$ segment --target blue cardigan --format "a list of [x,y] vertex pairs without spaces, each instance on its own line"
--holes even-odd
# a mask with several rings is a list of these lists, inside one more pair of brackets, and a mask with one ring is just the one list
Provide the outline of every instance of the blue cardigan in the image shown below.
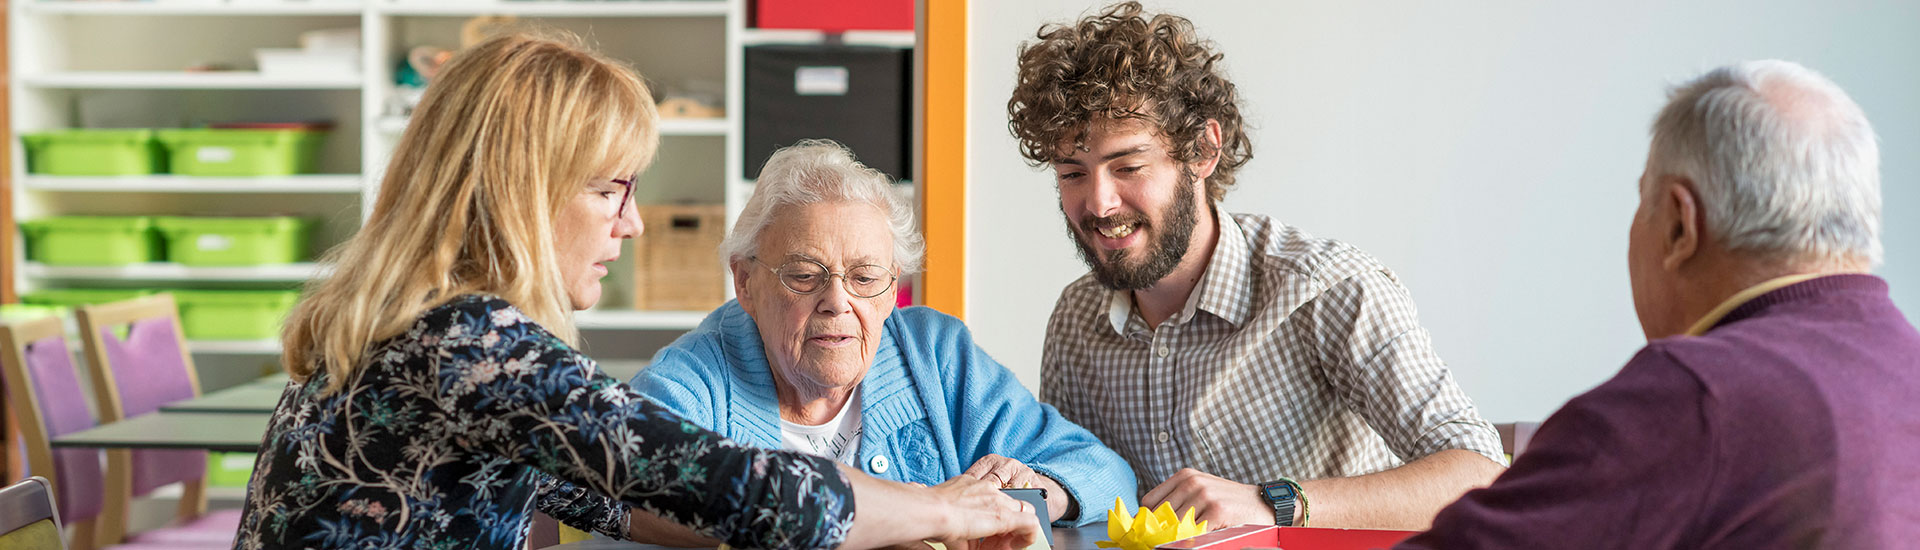
[[[934,485],[961,474],[979,458],[992,453],[1012,458],[1061,483],[1081,508],[1077,518],[1063,516],[1058,525],[1077,526],[1100,521],[1117,496],[1134,509],[1138,490],[1131,467],[1087,430],[1063,418],[1051,405],[1039,403],[1007,368],[993,360],[972,341],[970,332],[959,319],[922,306],[897,309],[885,322],[876,357],[861,384],[862,433],[856,464],[866,473],[885,479]],[[633,388],[688,420],[746,444],[772,449],[781,446],[775,385],[756,325],[735,301],[730,301],[709,315],[698,327],[661,350],[631,382]]]

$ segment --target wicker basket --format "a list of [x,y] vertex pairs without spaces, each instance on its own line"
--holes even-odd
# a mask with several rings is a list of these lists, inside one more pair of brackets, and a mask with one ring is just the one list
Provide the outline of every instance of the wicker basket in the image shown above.
[[725,233],[725,207],[721,205],[642,205],[637,208],[645,227],[643,234],[634,240],[634,308],[641,310],[666,310],[707,311],[718,307],[726,301],[727,272],[718,257],[718,250]]

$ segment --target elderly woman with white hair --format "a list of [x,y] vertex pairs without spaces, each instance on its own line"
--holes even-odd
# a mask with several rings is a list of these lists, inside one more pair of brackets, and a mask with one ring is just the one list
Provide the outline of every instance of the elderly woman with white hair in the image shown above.
[[[887,177],[856,162],[848,150],[832,141],[808,140],[776,152],[765,165],[755,191],[722,248],[738,296],[709,315],[700,326],[661,351],[632,381],[633,388],[693,422],[745,444],[818,454],[887,479],[929,485],[965,475],[1012,487],[1045,488],[1051,518],[1061,526],[1096,522],[1117,497],[1132,507],[1137,487],[1128,465],[1094,436],[1035,399],[1010,372],[976,345],[962,321],[926,307],[895,308],[899,279],[916,271],[923,252],[909,210],[892,195]],[[636,511],[630,536],[636,540],[673,544],[706,543]]]

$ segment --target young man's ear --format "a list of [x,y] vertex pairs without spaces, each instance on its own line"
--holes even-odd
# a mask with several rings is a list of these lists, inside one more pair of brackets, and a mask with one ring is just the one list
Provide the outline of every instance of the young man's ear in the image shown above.
[[1662,233],[1662,266],[1669,270],[1675,270],[1699,253],[1704,226],[1704,212],[1697,199],[1693,183],[1685,177],[1673,176],[1662,180],[1659,184],[1658,206],[1661,213],[1656,219],[1659,229]]
[[1199,138],[1209,143],[1207,149],[1211,151],[1210,155],[1189,163],[1189,167],[1197,180],[1206,181],[1215,171],[1224,152],[1220,146],[1224,142],[1222,128],[1217,120],[1209,119]]

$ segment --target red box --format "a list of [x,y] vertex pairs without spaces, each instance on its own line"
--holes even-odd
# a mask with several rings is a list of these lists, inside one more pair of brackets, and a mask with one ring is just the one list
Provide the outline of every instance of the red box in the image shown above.
[[913,30],[915,22],[914,0],[756,0],[754,26],[758,28],[779,29],[810,29],[834,32],[852,30]]
[[1156,550],[1237,550],[1257,548],[1262,549],[1301,550],[1360,550],[1387,549],[1417,533],[1411,531],[1361,529],[1344,529],[1247,525],[1224,529],[1159,546]]

